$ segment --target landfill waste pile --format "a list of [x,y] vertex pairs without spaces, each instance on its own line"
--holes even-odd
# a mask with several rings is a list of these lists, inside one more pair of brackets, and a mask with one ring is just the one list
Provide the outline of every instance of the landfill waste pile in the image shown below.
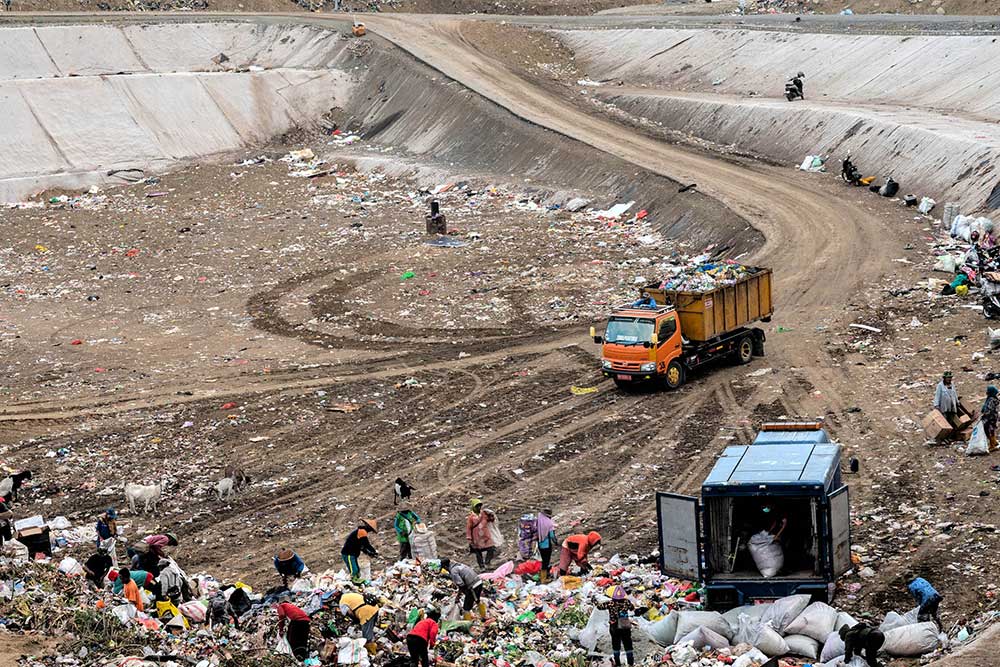
[[111,2],[97,2],[97,9],[104,11],[165,11],[178,10],[182,11],[195,10],[204,11],[210,8],[209,0],[115,0]]
[[746,266],[732,260],[710,261],[708,255],[702,255],[692,259],[688,265],[668,267],[669,275],[660,284],[660,289],[689,292],[708,292],[717,288],[734,284],[740,280],[750,276],[756,272],[755,268]]

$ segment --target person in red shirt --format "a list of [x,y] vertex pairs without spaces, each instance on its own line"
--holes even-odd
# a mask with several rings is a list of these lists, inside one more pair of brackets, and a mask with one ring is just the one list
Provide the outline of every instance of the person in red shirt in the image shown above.
[[437,635],[439,629],[438,622],[441,614],[436,610],[430,610],[425,618],[416,623],[406,638],[407,647],[409,652],[411,667],[429,667],[429,649],[435,648]]
[[280,635],[284,632],[287,621],[287,631],[284,635],[290,646],[294,657],[299,661],[303,661],[309,657],[309,651],[308,647],[310,630],[310,617],[300,607],[288,602],[283,602],[274,606],[278,617],[278,634]]

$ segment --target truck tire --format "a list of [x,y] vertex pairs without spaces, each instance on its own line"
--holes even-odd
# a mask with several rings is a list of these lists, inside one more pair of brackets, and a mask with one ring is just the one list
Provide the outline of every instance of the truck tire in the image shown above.
[[684,384],[686,377],[686,373],[683,365],[675,359],[670,362],[663,376],[663,383],[666,388],[670,390],[675,390]]
[[747,364],[752,361],[754,354],[754,341],[752,335],[746,335],[738,340],[734,354],[736,359],[739,364]]

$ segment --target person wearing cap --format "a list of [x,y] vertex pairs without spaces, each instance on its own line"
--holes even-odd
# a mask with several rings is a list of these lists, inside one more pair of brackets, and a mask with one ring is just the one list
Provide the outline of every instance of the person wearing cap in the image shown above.
[[959,398],[957,394],[957,389],[953,382],[953,375],[951,371],[945,371],[940,381],[937,386],[934,399],[934,408],[938,410],[948,421],[954,428],[958,428],[959,424]]
[[397,512],[394,519],[394,528],[399,546],[399,560],[404,560],[413,558],[410,536],[415,529],[417,524],[421,522],[421,519],[412,509],[403,507]]
[[475,498],[470,501],[471,511],[467,518],[466,537],[470,552],[475,555],[480,570],[488,568],[496,554],[496,548],[490,530],[490,524],[496,521],[495,513],[485,508],[481,499]]
[[121,577],[121,572],[128,571],[133,582],[141,589],[151,590],[154,580],[153,574],[143,570],[133,570],[129,568],[122,568],[119,570],[111,570],[108,574],[108,578],[112,583],[112,592],[117,595],[123,594],[125,582]]
[[117,511],[113,508],[108,508],[102,515],[98,517],[95,527],[96,535],[96,543],[99,548],[104,547],[112,559],[112,567],[117,569],[118,563],[116,546],[117,528]]
[[591,569],[588,560],[589,554],[601,545],[601,535],[594,530],[586,534],[572,535],[563,542],[560,554],[560,560],[557,569],[556,576],[566,575],[571,564],[575,564],[580,568],[581,574],[587,574]]
[[277,631],[279,636],[284,636],[288,643],[295,659],[301,662],[309,658],[310,616],[296,605],[286,601],[273,605],[278,618]]
[[550,572],[552,551],[557,543],[556,532],[556,525],[552,518],[553,514],[551,509],[543,509],[538,514],[536,520],[536,531],[538,539],[538,548],[541,562],[540,579],[543,584],[548,581]]
[[369,538],[369,533],[377,533],[377,521],[371,518],[363,520],[357,528],[349,534],[342,547],[341,555],[355,584],[363,583],[360,573],[359,557],[363,553],[371,557],[377,557],[377,552],[371,544]]
[[481,618],[486,618],[486,606],[482,599],[483,582],[476,571],[464,564],[457,562],[453,562],[446,557],[440,560],[441,574],[449,576],[458,589],[457,597],[464,597],[462,606],[466,616],[466,620],[472,620],[471,611],[478,606],[478,611]]
[[418,621],[406,636],[406,643],[410,658],[410,667],[430,667],[429,649],[434,649],[439,628],[440,613],[435,609],[430,609],[422,620]]
[[286,548],[282,548],[274,557],[273,561],[275,569],[282,578],[283,586],[288,588],[290,578],[293,579],[299,578],[307,569],[302,559],[293,550]]
[[597,605],[600,609],[609,611],[609,632],[612,640],[613,660],[614,667],[621,667],[621,650],[625,650],[627,665],[634,665],[634,658],[631,614],[634,608],[628,597],[626,590],[620,585],[612,585],[605,591],[608,601]]

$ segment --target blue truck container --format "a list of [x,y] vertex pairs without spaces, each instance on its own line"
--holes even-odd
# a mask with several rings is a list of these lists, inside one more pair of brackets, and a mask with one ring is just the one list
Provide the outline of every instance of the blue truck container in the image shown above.
[[[841,446],[832,442],[820,423],[765,423],[751,445],[727,447],[702,485],[700,498],[665,492],[656,494],[662,571],[675,576],[704,583],[708,607],[720,609],[804,592],[819,600],[831,601],[835,579],[851,568],[849,492],[841,477]],[[775,535],[779,530],[785,563],[775,576],[764,577],[756,566],[748,547],[751,536],[765,530]]]

